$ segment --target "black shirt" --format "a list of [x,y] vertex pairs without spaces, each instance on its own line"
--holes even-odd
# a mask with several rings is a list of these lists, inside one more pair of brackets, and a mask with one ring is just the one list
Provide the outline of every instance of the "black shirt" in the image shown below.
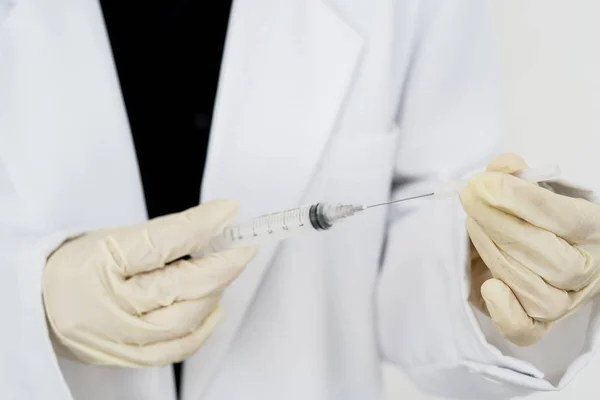
[[[221,61],[231,5],[231,1],[208,2],[197,0],[177,0],[136,2],[124,0],[100,0],[137,154],[148,213],[150,218],[181,211],[198,204]],[[180,386],[180,364],[175,369],[178,391]]]

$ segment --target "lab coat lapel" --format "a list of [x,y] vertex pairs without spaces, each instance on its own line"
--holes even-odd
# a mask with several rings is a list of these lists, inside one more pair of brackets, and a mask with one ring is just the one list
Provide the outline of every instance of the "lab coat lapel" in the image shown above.
[[339,110],[349,89],[362,44],[361,38],[320,0],[299,0],[282,2],[275,0],[239,0],[234,4],[219,88],[203,188],[203,200],[218,197],[232,197],[242,200],[241,216],[246,217],[295,205],[300,199],[316,167],[336,122]]
[[[233,6],[223,64],[203,186],[203,201],[222,197],[238,199],[241,204],[240,219],[299,205],[313,175],[316,171],[350,87],[360,56],[363,39],[322,0],[237,0]],[[262,246],[258,256],[226,293],[222,302],[227,318],[196,357],[202,361],[189,369],[197,388],[206,385],[208,373],[227,350],[239,326],[258,285],[277,248],[276,243]]]

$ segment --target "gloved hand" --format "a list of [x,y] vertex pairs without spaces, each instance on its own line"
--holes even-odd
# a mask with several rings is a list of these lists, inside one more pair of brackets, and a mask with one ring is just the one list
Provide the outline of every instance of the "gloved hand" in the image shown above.
[[139,225],[96,231],[67,241],[48,258],[43,277],[43,297],[52,340],[57,353],[86,363],[127,367],[160,366],[184,360],[198,349],[220,321],[221,315],[218,303],[223,291],[255,255],[256,248],[242,248],[214,254],[198,259],[172,261],[201,250],[208,240],[237,214],[237,203],[228,199],[204,204],[181,213],[161,217]]
[[[553,323],[575,311],[600,291],[600,206],[584,199],[570,197],[553,192],[551,185],[544,188],[509,175],[528,167],[519,156],[508,154],[499,157],[492,161],[485,172],[470,179],[468,187],[460,194],[461,202],[467,214],[467,229],[472,242],[472,302],[481,309],[488,312],[497,330],[509,340],[518,345],[524,346],[533,344],[540,340]],[[577,193],[564,187],[566,193]]]

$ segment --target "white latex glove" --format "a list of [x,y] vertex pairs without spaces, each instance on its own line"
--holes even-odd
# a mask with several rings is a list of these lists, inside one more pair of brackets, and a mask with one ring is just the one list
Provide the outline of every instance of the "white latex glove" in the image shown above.
[[236,201],[220,200],[200,205],[181,213],[165,216],[137,225],[93,232],[67,241],[50,256],[44,269],[43,284],[43,296],[52,339],[57,353],[86,363],[129,367],[160,366],[180,361],[188,357],[198,349],[220,321],[221,315],[218,303],[223,291],[255,255],[256,248],[241,248],[211,255],[198,259],[172,261],[201,250],[208,240],[236,215],[238,207]]
[[[528,168],[526,164],[519,156],[508,154],[494,159],[488,167],[488,171],[471,178],[468,187],[460,195],[462,204],[468,216],[467,227],[474,249],[472,256],[472,302],[481,309],[488,312],[495,326],[503,336],[518,345],[530,345],[539,341],[553,323],[572,313],[597,294],[600,290],[600,206],[584,199],[565,196],[534,184],[529,183],[508,174]],[[571,195],[576,194],[577,190],[568,190],[567,185],[562,188]]]

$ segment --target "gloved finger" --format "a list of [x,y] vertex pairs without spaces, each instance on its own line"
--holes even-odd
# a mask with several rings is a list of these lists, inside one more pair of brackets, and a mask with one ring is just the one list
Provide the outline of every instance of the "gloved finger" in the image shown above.
[[222,308],[218,307],[206,317],[199,327],[187,335],[171,340],[158,342],[142,346],[130,346],[131,351],[130,360],[133,364],[144,367],[155,366],[164,366],[174,363],[183,361],[192,355],[199,349],[214,330],[222,319]]
[[143,337],[136,337],[135,340],[138,344],[145,345],[158,342],[173,340],[187,335],[195,331],[214,310],[218,308],[218,303],[221,297],[222,292],[217,292],[201,299],[183,301],[175,303],[167,307],[159,308],[140,317],[143,324]]
[[153,219],[146,223],[117,230],[114,234],[108,235],[104,241],[105,248],[111,253],[116,269],[126,278],[142,272],[147,272],[163,266],[169,262],[190,254],[202,250],[209,240],[237,215],[238,205],[235,200],[217,200],[202,204],[182,212]]
[[547,230],[572,243],[576,243],[593,236],[600,237],[600,206],[582,199],[576,199],[560,195],[505,173],[487,172],[475,176],[469,180],[468,189],[481,201],[508,214],[513,215],[538,227]]
[[571,300],[568,294],[563,290],[554,287],[545,282],[542,278],[499,249],[489,237],[487,233],[473,219],[467,218],[467,229],[470,237],[479,254],[492,273],[494,278],[502,280],[513,292],[529,316],[540,321],[553,321],[563,316],[569,308]]
[[558,288],[568,290],[578,290],[592,278],[595,272],[587,257],[576,247],[572,246],[563,239],[551,232],[537,227],[523,220],[492,207],[482,201],[468,188],[461,193],[460,198],[463,206],[469,215],[486,233],[498,248],[541,277],[550,284]]
[[508,174],[512,174],[521,170],[525,170],[529,167],[524,160],[524,159],[517,155],[512,153],[506,153],[496,157],[490,161],[486,168],[486,172],[500,172]]
[[547,332],[549,324],[545,322],[538,321],[532,318],[527,314],[510,288],[500,280],[496,279],[490,279],[483,284],[481,288],[481,294],[485,302],[494,326],[505,338],[517,345],[522,346],[528,346],[537,343],[544,335]]
[[483,283],[493,277],[490,270],[486,266],[481,257],[471,242],[470,247],[471,260],[470,279],[471,286],[469,296],[469,302],[476,308],[484,314],[488,314],[485,304],[481,296],[480,290]]
[[199,299],[224,290],[242,271],[247,264],[253,259],[257,251],[257,247],[242,247],[217,253],[210,254],[201,258],[177,261],[163,268],[146,273],[136,275],[122,282],[116,289],[116,298],[123,310],[134,315],[140,315],[181,301]]

